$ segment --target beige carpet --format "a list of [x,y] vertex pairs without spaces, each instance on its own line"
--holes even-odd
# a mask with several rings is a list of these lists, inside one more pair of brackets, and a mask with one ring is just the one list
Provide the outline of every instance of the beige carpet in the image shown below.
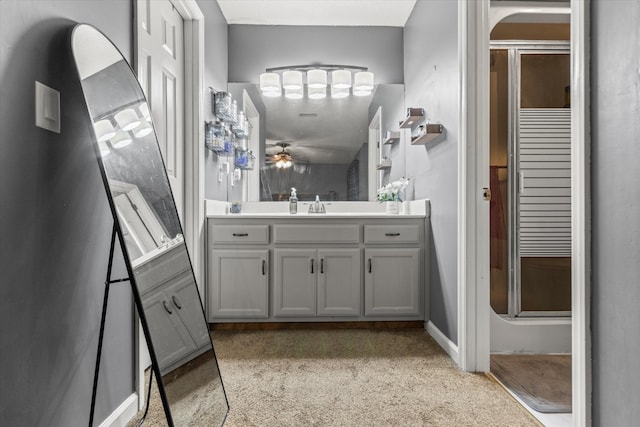
[[[212,333],[222,375],[231,408],[225,425],[229,427],[312,426],[538,426],[537,422],[496,383],[484,375],[461,372],[423,329],[403,330],[292,330],[270,331],[216,331]],[[161,407],[156,401],[145,425],[164,425]]]
[[531,408],[542,413],[571,413],[572,402],[571,355],[553,355],[543,354],[513,355],[491,355],[491,373],[510,390],[517,395]]

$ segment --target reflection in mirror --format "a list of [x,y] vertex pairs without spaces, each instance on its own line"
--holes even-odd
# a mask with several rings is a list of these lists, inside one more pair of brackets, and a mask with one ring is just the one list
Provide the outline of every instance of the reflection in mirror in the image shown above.
[[169,425],[184,426],[223,425],[228,406],[203,310],[179,220],[145,97],[131,69],[115,46],[101,33],[90,25],[81,24],[73,28],[71,46],[95,135],[95,146],[127,265],[141,319],[165,411]]
[[[259,106],[265,117],[265,128],[260,130],[262,142],[260,164],[260,201],[288,200],[291,187],[296,187],[299,200],[314,200],[316,193],[323,200],[352,201],[369,200],[369,185],[376,187],[376,183],[369,183],[369,169],[375,169],[381,157],[390,156],[392,150],[401,151],[400,143],[395,147],[379,147],[379,135],[369,132],[369,124],[381,106],[385,117],[389,118],[382,133],[387,130],[397,130],[398,120],[404,110],[404,84],[378,84],[371,96],[354,96],[338,99],[328,97],[323,99],[268,97],[262,95],[257,85],[242,83],[229,83],[229,89],[237,98],[246,90],[255,105]],[[404,153],[400,161],[394,165],[394,174],[404,176]],[[278,161],[282,158],[290,158],[290,167],[278,167]]]

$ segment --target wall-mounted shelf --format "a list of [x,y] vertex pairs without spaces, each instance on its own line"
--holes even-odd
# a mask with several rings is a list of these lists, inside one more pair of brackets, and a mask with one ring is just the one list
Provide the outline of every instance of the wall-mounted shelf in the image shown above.
[[387,159],[383,159],[380,164],[377,165],[377,170],[387,170],[391,169],[392,163],[391,165],[391,160]]
[[402,129],[413,128],[420,122],[424,119],[425,113],[423,108],[407,108],[407,116],[404,120],[400,122],[400,128]]
[[444,130],[443,125],[439,124],[425,124],[421,133],[420,131],[416,136],[412,136],[411,141],[411,145],[423,145],[431,141],[442,134]]
[[407,129],[411,129],[411,145],[424,145],[444,133],[444,127],[440,124],[433,124],[425,123],[425,113],[423,108],[407,108],[407,117],[399,124],[400,128]]
[[400,140],[400,132],[398,131],[387,131],[386,135],[383,141],[383,144],[388,145],[394,144]]

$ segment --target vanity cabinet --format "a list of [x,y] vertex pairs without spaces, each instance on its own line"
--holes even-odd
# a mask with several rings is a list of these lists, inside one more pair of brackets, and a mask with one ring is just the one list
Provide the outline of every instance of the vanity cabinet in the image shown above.
[[211,250],[209,258],[208,279],[209,288],[207,298],[208,313],[210,319],[223,318],[268,318],[268,299],[269,283],[268,276],[269,250]]
[[209,217],[207,223],[207,275],[206,292],[207,314],[209,322],[284,322],[425,320],[425,284],[427,258],[425,245],[426,215],[392,215],[380,214],[364,216],[350,215],[276,215],[240,214]]
[[174,368],[208,350],[210,346],[209,330],[202,325],[202,308],[197,290],[193,283],[193,279],[186,251],[176,250],[184,246],[176,245],[143,264],[136,267],[135,271],[137,284],[148,327],[154,337],[154,349],[162,375],[169,372]]
[[358,316],[360,312],[361,255],[359,248],[331,248],[321,249],[299,248],[291,249],[274,249],[274,316],[278,317],[299,316]]

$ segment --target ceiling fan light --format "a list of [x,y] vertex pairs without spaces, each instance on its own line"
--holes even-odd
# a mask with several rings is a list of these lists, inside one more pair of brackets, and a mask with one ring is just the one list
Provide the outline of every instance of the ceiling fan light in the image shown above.
[[289,99],[302,99],[303,97],[303,91],[301,86],[299,89],[285,89],[285,97]]
[[106,120],[101,120],[93,124],[96,135],[98,142],[103,142],[110,139],[116,135],[116,131],[112,124],[109,120],[105,119]]
[[262,73],[259,78],[260,82],[260,89],[264,92],[271,92],[273,91],[280,92],[280,76],[276,73]]
[[332,71],[331,75],[332,79],[332,88],[347,89],[351,87],[351,72],[347,70],[341,69]]
[[301,91],[303,84],[303,76],[301,71],[293,70],[285,71],[284,70],[282,79],[283,85],[282,85],[284,89],[295,90],[300,89]]
[[312,69],[307,72],[307,86],[314,89],[325,88],[327,85],[327,71],[319,69]]
[[374,87],[374,74],[370,72],[362,71],[354,74],[354,89],[359,90],[367,90],[371,91]]
[[127,108],[117,113],[114,117],[116,121],[120,128],[126,131],[129,131],[139,126],[140,122],[141,122],[134,110],[130,108]]
[[326,87],[313,87],[309,86],[308,89],[308,97],[311,99],[321,99],[326,98]]
[[337,99],[349,97],[349,88],[340,88],[332,87],[331,90],[331,98]]

